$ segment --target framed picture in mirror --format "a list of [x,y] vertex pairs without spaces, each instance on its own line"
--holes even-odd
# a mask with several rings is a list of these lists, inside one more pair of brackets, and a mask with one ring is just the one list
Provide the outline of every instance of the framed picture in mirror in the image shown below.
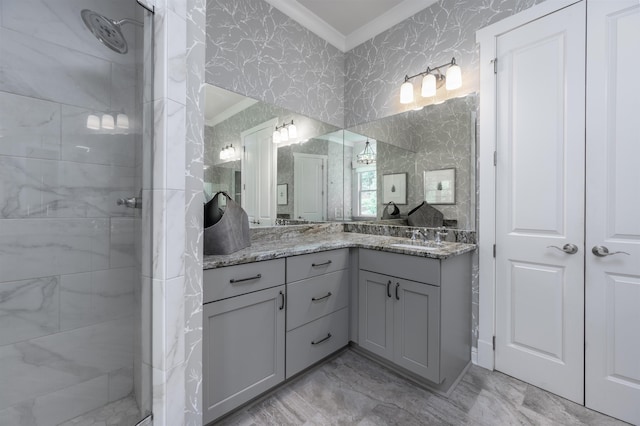
[[425,201],[430,204],[438,205],[447,204],[455,204],[455,168],[448,168],[450,169],[445,169],[429,171],[424,171],[424,187]]
[[288,184],[278,184],[277,187],[277,205],[287,205],[288,203]]
[[407,204],[407,173],[383,174],[383,203],[386,204],[393,201],[396,204]]

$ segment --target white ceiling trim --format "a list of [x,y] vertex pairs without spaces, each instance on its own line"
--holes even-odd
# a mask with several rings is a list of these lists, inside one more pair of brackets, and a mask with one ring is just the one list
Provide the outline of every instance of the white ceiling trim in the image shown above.
[[338,31],[297,1],[285,0],[265,0],[270,4],[318,36],[342,51],[346,52],[381,33],[437,2],[437,0],[406,0],[346,36]]
[[253,99],[247,98],[233,105],[229,108],[217,115],[205,121],[206,126],[214,126],[231,117],[236,114],[253,105],[259,101]]
[[270,4],[298,23],[343,52],[346,52],[346,41],[343,35],[308,9],[296,1],[286,0],[265,0]]
[[346,36],[345,45],[345,52],[350,50],[401,22],[437,2],[437,0],[406,0],[391,9]]

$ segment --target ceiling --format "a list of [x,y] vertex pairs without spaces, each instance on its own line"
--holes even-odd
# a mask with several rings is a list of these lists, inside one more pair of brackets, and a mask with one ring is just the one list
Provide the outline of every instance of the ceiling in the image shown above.
[[342,51],[346,52],[435,3],[438,0],[265,0],[300,24]]

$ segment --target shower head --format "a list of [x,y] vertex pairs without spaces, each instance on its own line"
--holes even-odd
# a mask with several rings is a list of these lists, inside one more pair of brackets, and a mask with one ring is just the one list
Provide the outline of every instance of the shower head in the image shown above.
[[122,24],[129,23],[143,26],[140,22],[130,19],[123,19],[119,21],[115,21],[88,9],[81,10],[82,19],[87,27],[96,38],[103,44],[114,51],[121,54],[126,54],[128,50],[127,42],[121,30]]

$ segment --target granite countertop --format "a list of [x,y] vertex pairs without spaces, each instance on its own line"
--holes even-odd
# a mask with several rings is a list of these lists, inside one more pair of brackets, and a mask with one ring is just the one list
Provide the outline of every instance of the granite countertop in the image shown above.
[[320,233],[312,235],[305,235],[298,238],[284,238],[277,240],[262,240],[252,241],[251,246],[229,255],[204,255],[204,269],[212,269],[221,267],[267,260],[343,248],[362,248],[437,259],[444,259],[475,250],[476,244],[445,242],[441,245],[427,251],[411,247],[402,247],[392,246],[392,244],[411,244],[410,240],[406,238],[384,236],[345,232],[337,232],[333,233]]

